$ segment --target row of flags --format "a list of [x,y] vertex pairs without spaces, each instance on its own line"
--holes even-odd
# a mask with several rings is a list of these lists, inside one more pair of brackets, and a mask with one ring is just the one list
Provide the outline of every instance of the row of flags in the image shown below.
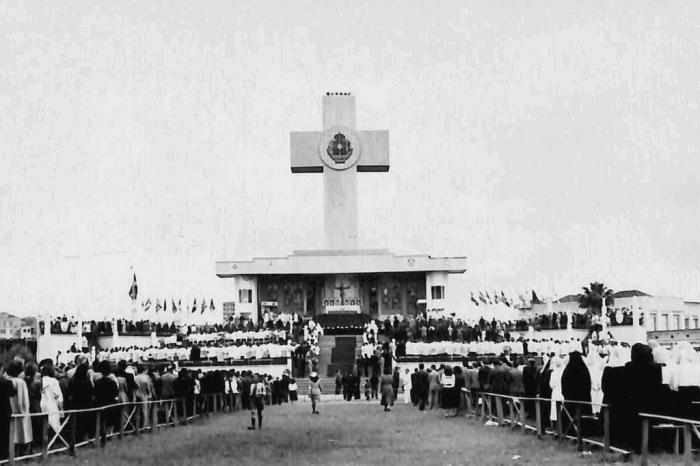
[[[191,308],[191,313],[196,313],[199,308],[201,314],[205,313],[207,309],[211,312],[215,312],[215,306],[213,300],[211,298],[208,306],[205,299],[201,299],[201,304],[198,308],[196,297]],[[136,276],[134,273],[132,283],[128,295],[135,304],[138,296],[138,288]],[[155,313],[168,311],[168,306],[167,299],[163,299],[162,304],[160,300],[156,299],[154,310]],[[176,305],[174,299],[171,299],[170,309],[172,313],[184,312],[187,305],[183,306],[180,299]],[[141,302],[141,307],[144,312],[150,311],[153,304],[150,298]]]
[[[145,301],[142,300],[141,307],[144,312],[148,312],[153,307],[155,313],[162,312],[168,312],[168,300],[163,298],[162,305],[160,300],[157,298],[154,306],[150,298]],[[212,298],[210,300],[208,306],[205,299],[200,300],[202,305],[198,306],[196,297],[191,307],[191,313],[195,313],[199,310],[202,315],[208,310],[213,313],[216,309]],[[171,299],[170,309],[171,313],[184,312],[189,308],[186,303],[183,307],[182,300],[178,300],[177,305],[173,299]]]
[[[494,291],[491,294],[487,291],[478,290],[476,293],[472,291],[470,296],[470,300],[475,306],[486,305],[494,305],[502,303],[509,307],[516,305],[516,300],[511,297],[506,296],[505,291]],[[541,304],[543,303],[538,297],[535,291],[531,289],[530,304]],[[525,304],[528,300],[526,297],[528,293],[526,291],[525,294],[518,294],[519,302]]]

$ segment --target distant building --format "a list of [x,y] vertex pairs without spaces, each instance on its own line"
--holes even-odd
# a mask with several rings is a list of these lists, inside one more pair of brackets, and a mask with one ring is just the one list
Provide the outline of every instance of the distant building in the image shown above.
[[[640,310],[640,315],[648,317],[645,327],[648,331],[656,331],[700,329],[700,303],[692,302],[686,302],[682,297],[658,296],[653,296],[638,290],[626,290],[613,293],[614,304],[608,307],[608,314],[614,316],[620,313],[631,312],[633,308]],[[573,313],[581,313],[586,311],[578,307],[578,295],[571,294],[563,297],[551,303],[534,304],[527,312],[533,315],[552,313],[565,313],[569,311]]]
[[228,302],[223,302],[223,319],[224,323],[227,323],[233,319],[235,315],[235,303],[234,301],[230,301]]
[[18,338],[29,339],[36,338],[36,332],[37,320],[33,317],[20,317],[4,312],[0,312],[0,339],[20,339]]

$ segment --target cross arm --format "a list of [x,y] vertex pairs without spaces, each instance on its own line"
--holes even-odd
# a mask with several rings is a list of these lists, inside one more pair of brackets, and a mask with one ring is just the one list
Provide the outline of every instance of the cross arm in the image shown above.
[[357,131],[358,135],[362,143],[362,154],[358,162],[357,169],[358,172],[389,172],[389,132],[381,130],[379,131]]
[[318,143],[321,133],[314,131],[290,132],[290,139],[291,169],[292,173],[319,173],[323,172],[323,168],[322,163],[318,156]]

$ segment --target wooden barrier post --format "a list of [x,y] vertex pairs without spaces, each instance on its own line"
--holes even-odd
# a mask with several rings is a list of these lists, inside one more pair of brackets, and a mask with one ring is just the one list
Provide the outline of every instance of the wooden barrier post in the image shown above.
[[610,452],[610,410],[608,406],[603,406],[601,412],[603,415],[603,443],[604,441],[603,449],[606,454]]
[[151,422],[151,434],[155,434],[158,428],[158,407],[159,403],[154,401],[154,402],[150,403],[150,409],[148,409],[149,414],[150,413],[152,421]]
[[507,403],[509,411],[509,415],[511,426],[510,426],[512,431],[516,426],[516,420],[515,411],[514,407],[515,405],[512,398],[508,398]]
[[141,404],[134,404],[135,408],[134,416],[135,420],[134,424],[135,426],[135,433],[136,435],[140,435],[141,431],[141,413],[142,409]]
[[692,451],[692,434],[691,425],[687,423],[683,424],[684,444],[684,449],[683,451],[684,463],[686,466],[690,466],[693,464]]
[[577,451],[583,451],[582,431],[583,427],[582,425],[581,408],[580,404],[576,404],[575,420],[575,424],[577,427],[577,434],[576,438],[577,444]]
[[527,434],[526,421],[526,416],[525,403],[521,398],[520,403],[520,410],[519,412],[520,416],[521,426],[523,434]]
[[486,402],[485,397],[483,393],[480,393],[481,401],[481,420],[483,421],[486,417],[486,408],[485,406]]
[[648,445],[649,423],[649,419],[643,416],[642,421],[642,430],[641,435],[642,433],[641,456],[641,466],[648,466],[648,456],[649,452]]
[[99,439],[101,435],[101,434],[102,409],[96,411],[95,422],[95,435],[93,443],[93,447],[97,447]]
[[49,444],[48,431],[49,426],[48,417],[48,413],[46,416],[42,416],[42,432],[41,434],[42,438],[42,442],[41,461],[45,461],[48,457],[48,442]]
[[495,396],[496,404],[497,417],[498,417],[499,426],[503,424],[503,407],[502,400],[500,396]]
[[193,398],[193,418],[196,417],[197,413],[196,415],[197,409],[196,411],[197,403],[197,398],[196,394]]
[[186,398],[182,398],[181,401],[182,411],[183,417],[183,421],[186,426],[188,423],[188,419],[186,409]]
[[124,405],[120,405],[120,414],[119,433],[118,438],[123,440],[124,434],[124,425],[126,421],[126,414]]
[[77,414],[74,412],[69,415],[71,416],[70,423],[70,429],[69,452],[70,456],[75,456],[75,452],[77,421]]
[[552,402],[556,403],[555,407],[557,415],[557,433],[559,441],[564,439],[563,432],[563,425],[562,418],[563,404],[558,401],[554,401]]
[[541,438],[543,434],[543,430],[541,412],[541,406],[539,397],[535,399],[536,417],[536,434],[538,439],[542,439]]
[[10,466],[14,466],[15,462],[15,433],[16,427],[15,418],[11,417],[10,416],[10,420],[8,432],[8,463]]
[[172,423],[173,427],[177,426],[179,422],[178,421],[177,404],[176,399],[172,398],[170,401],[172,412]]

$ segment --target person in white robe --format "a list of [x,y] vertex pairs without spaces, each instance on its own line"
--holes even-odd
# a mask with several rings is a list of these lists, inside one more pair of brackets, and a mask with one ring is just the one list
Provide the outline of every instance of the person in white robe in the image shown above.
[[60,420],[61,416],[59,412],[63,410],[63,395],[58,381],[55,377],[55,371],[52,365],[46,365],[41,368],[42,381],[41,398],[40,406],[43,413],[48,413],[48,422],[50,426],[55,432],[59,432],[61,424]]

